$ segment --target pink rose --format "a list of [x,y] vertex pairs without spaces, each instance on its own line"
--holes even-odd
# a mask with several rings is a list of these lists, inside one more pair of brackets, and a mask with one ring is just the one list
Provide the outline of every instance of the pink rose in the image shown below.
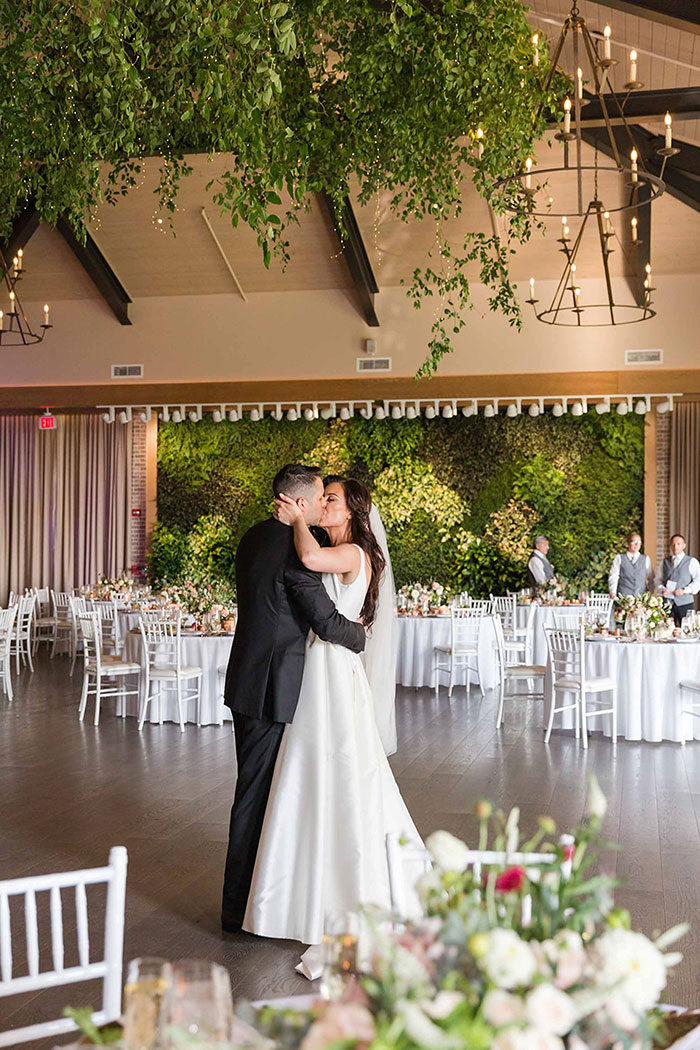
[[526,881],[526,877],[524,869],[520,867],[515,867],[504,870],[501,874],[497,876],[495,883],[495,890],[503,893],[516,892],[521,891]]
[[341,1040],[356,1039],[359,1048],[366,1046],[376,1038],[376,1031],[373,1018],[367,1007],[354,1003],[339,1003],[330,1003],[323,1014],[312,1024],[301,1044],[300,1050],[323,1050],[331,1044]]

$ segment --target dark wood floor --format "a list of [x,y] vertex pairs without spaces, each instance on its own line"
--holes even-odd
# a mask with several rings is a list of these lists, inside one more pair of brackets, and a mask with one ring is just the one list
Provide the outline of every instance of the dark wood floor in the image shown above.
[[[22,672],[12,706],[0,695],[0,795],[1,821],[0,878],[103,864],[112,844],[126,844],[129,854],[125,958],[153,954],[170,958],[206,957],[224,964],[230,971],[235,994],[251,998],[293,994],[311,987],[292,970],[300,949],[293,943],[264,941],[245,935],[222,937],[218,927],[221,879],[229,810],[235,778],[234,748],[230,727],[189,727],[183,736],[175,725],[149,726],[139,735],[134,719],[115,719],[107,702],[100,727],[77,721],[80,673],[70,680],[65,657],[51,662],[43,655],[34,674]],[[594,769],[610,802],[605,833],[621,841],[625,851],[610,858],[607,867],[626,879],[616,898],[631,911],[635,925],[648,934],[686,919],[694,922],[694,932],[681,944],[686,958],[672,975],[666,1001],[700,1006],[700,745],[619,743],[615,755],[608,740],[594,733],[587,755],[567,733],[554,733],[548,748],[541,741],[542,706],[536,701],[521,701],[506,708],[507,727],[495,731],[495,698],[457,690],[451,702],[426,690],[401,690],[397,699],[399,750],[391,761],[404,796],[422,834],[443,827],[474,843],[474,828],[468,814],[476,799],[486,795],[503,807],[520,804],[524,830],[533,829],[538,815],[548,811],[564,829],[582,818],[587,770]],[[33,995],[14,1002],[0,1000],[0,1029],[43,1019],[67,996],[72,1003],[96,1002],[95,995],[74,990],[37,1001]]]

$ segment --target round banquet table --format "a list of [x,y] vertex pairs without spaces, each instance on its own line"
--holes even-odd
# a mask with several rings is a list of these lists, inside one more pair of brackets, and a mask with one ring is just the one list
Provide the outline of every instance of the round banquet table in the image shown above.
[[[433,649],[437,645],[449,645],[451,638],[451,619],[449,614],[423,617],[403,616],[398,617],[398,643],[396,681],[399,685],[416,688],[426,687],[435,688],[436,676],[433,669],[434,659]],[[483,676],[483,685],[486,690],[497,685],[498,675],[495,651],[495,633],[492,617],[484,618],[479,645],[479,663]],[[456,685],[466,685],[466,669],[459,669]],[[447,674],[440,674],[439,685],[447,687]],[[476,680],[473,662],[470,679]]]
[[[544,630],[545,626],[556,627],[555,616],[581,614],[586,608],[585,604],[577,603],[564,606],[541,605],[537,604],[533,627],[533,654],[532,663],[536,665],[546,665],[548,657],[546,641]],[[518,604],[516,608],[516,626],[523,629],[526,627],[531,603]]]
[[[203,667],[200,704],[202,725],[218,724],[223,706],[223,717],[226,722],[232,720],[231,711],[223,705],[218,669],[228,663],[233,638],[232,634],[205,635],[182,630],[182,664]],[[128,662],[139,662],[145,669],[145,661],[141,636],[136,628],[125,634],[124,657]],[[167,686],[162,696],[163,720],[178,722],[177,705],[174,688]],[[142,674],[139,695],[125,698],[127,715],[138,716],[145,689],[145,678]],[[183,703],[184,717],[186,722],[196,723],[196,703],[194,699]],[[147,720],[153,723],[158,723],[158,699],[149,704]],[[195,683],[190,680],[189,687]]]
[[[613,638],[586,639],[585,647],[587,675],[612,677],[617,683],[617,736],[631,741],[659,742],[663,741],[682,742],[682,718],[687,719],[684,728],[688,739],[700,739],[700,719],[680,714],[683,703],[679,687],[680,680],[700,681],[700,641],[636,642],[618,641]],[[594,732],[601,729],[606,736],[611,736],[611,716],[605,715],[588,723]],[[573,728],[573,709],[555,716],[555,728]],[[545,710],[549,710],[550,686],[547,682]],[[611,695],[603,692],[598,698],[604,703]],[[691,698],[685,694],[685,702]]]

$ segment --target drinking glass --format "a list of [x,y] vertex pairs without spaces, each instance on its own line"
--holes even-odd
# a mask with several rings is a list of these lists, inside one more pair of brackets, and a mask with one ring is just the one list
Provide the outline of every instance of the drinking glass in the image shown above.
[[329,916],[326,920],[323,941],[323,971],[321,980],[320,991],[323,998],[332,1001],[340,998],[348,980],[356,975],[358,971],[357,955],[358,951],[359,921],[358,916],[350,911]]
[[164,995],[170,985],[170,964],[163,959],[146,957],[131,960],[128,964],[124,995],[123,1042],[125,1050],[152,1050],[161,1042]]
[[205,960],[182,960],[172,965],[172,979],[166,996],[164,1012],[165,1020],[165,1046],[175,1048],[183,1047],[195,1040],[199,1044],[213,1046],[227,1042],[230,1038],[233,1021],[233,1004],[229,974],[222,966]]

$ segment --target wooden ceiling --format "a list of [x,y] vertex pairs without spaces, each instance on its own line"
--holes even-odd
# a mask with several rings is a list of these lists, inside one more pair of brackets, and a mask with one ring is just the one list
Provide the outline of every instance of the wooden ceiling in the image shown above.
[[[324,203],[318,199],[309,213],[299,212],[299,225],[290,228],[291,259],[285,271],[275,259],[266,271],[254,236],[246,227],[233,228],[229,218],[218,211],[206,186],[226,171],[230,159],[220,154],[212,159],[200,156],[190,158],[193,174],[183,181],[173,222],[174,234],[168,229],[168,215],[157,211],[158,160],[148,159],[139,185],[114,208],[103,206],[89,230],[132,299],[143,297],[240,293],[217,245],[217,238],[243,293],[336,289],[347,292],[354,287]],[[648,88],[682,87],[700,83],[700,35],[608,8],[591,0],[579,0],[580,9],[592,31],[609,23],[613,30],[613,56],[619,59],[614,86],[622,81],[630,47],[639,50],[638,75]],[[438,264],[436,223],[431,220],[401,224],[389,213],[387,193],[362,208],[355,206],[357,220],[379,287],[391,287],[410,277],[416,267]],[[42,226],[27,246],[22,294],[26,301],[96,298],[99,293],[59,234]],[[666,194],[653,206],[652,257],[655,274],[700,273],[700,214]],[[558,220],[550,223],[547,238],[536,234],[531,243],[517,249],[510,270],[514,280],[559,278],[562,257],[552,248],[561,228]],[[458,243],[469,229],[491,234],[494,224],[486,203],[467,182],[462,216],[444,223],[443,234],[451,243]],[[534,0],[527,16],[534,29],[554,41],[569,10],[568,0]],[[621,236],[611,261],[614,274],[632,273],[635,262],[625,236]],[[593,239],[580,255],[579,275],[599,277],[599,252]],[[700,144],[700,121],[674,121],[674,136]],[[603,200],[613,199],[620,189],[618,174],[600,173]],[[564,187],[556,188],[558,204],[567,198]],[[651,131],[660,132],[659,122],[645,122]],[[201,213],[205,208],[214,236]],[[585,146],[591,164],[594,152]],[[540,160],[548,153],[543,145]],[[470,276],[478,280],[476,267]]]

